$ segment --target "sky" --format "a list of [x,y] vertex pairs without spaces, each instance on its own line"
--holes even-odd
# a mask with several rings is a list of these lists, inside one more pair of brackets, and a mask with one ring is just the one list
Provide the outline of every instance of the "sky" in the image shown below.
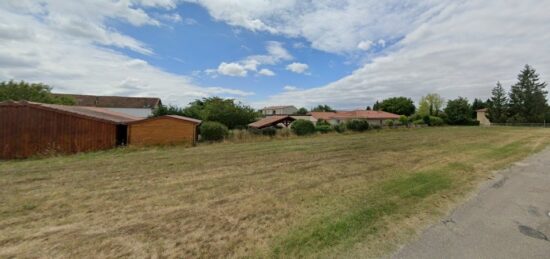
[[323,103],[339,109],[363,109],[378,100],[396,96],[405,96],[417,101],[426,93],[437,93],[447,99],[461,97],[486,99],[498,80],[507,88],[514,83],[517,75],[526,63],[532,65],[546,82],[550,77],[550,0],[346,0],[336,1],[314,0],[114,0],[1,0],[0,5],[0,81],[12,80],[44,83],[52,86],[55,92],[98,95],[153,96],[162,98],[164,103],[183,106],[196,99],[213,96],[232,98],[257,108],[272,105],[292,105],[309,108]]

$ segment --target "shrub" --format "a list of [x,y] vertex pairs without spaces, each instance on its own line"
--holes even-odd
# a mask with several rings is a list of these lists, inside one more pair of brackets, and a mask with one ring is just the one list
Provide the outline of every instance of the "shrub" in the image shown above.
[[325,120],[321,119],[317,120],[317,121],[315,125],[318,126],[330,126],[331,124]]
[[291,129],[295,134],[300,136],[305,135],[311,134],[315,132],[315,128],[314,123],[308,120],[299,119],[299,120],[294,121],[291,126]]
[[259,135],[262,134],[262,130],[257,128],[250,127],[249,129],[248,127],[248,132],[255,135]]
[[359,120],[355,119],[353,120],[349,120],[346,124],[346,128],[353,131],[358,131],[360,132],[365,131],[369,129],[369,123],[365,120]]
[[262,135],[269,136],[271,137],[276,135],[277,131],[278,130],[274,127],[266,127],[261,130]]
[[444,120],[442,118],[433,116],[428,117],[430,118],[430,122],[429,126],[443,126],[444,124]]
[[400,125],[404,125],[407,126],[409,123],[409,118],[407,116],[403,115],[401,115],[399,119],[399,122],[402,124]]
[[424,123],[424,124],[432,126],[431,125],[431,116],[427,115],[425,115],[422,119]]
[[203,122],[200,127],[200,133],[202,140],[211,141],[219,141],[224,139],[228,134],[228,128],[224,125],[218,122],[206,121],[208,122]]
[[327,133],[331,131],[332,131],[332,127],[329,125],[317,125],[315,128],[316,131],[322,133]]
[[424,120],[421,119],[413,121],[413,124],[416,125],[425,125]]
[[384,123],[385,126],[392,127],[394,126],[394,121],[392,120],[385,120]]
[[345,123],[343,123],[343,122],[333,126],[333,130],[339,133],[342,133],[346,131],[347,129]]
[[379,130],[383,128],[379,125],[372,125],[372,129],[377,130]]

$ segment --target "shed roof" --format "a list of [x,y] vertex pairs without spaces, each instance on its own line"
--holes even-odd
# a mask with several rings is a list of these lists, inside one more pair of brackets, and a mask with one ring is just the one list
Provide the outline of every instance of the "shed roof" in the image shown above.
[[488,108],[484,108],[476,110],[476,112],[487,112],[488,110]]
[[272,116],[269,116],[261,119],[255,122],[248,124],[249,127],[256,128],[263,128],[271,125],[275,125],[282,122],[286,120],[294,121],[295,119],[290,116],[285,116],[276,115]]
[[110,108],[154,108],[161,104],[160,98],[154,97],[134,97],[112,96],[99,96],[91,95],[69,94],[60,94],[56,93],[55,96],[59,96],[70,97],[76,100],[76,105],[81,106],[88,106]]
[[143,118],[136,117],[129,115],[112,111],[104,108],[92,107],[49,104],[40,103],[24,101],[6,101],[0,103],[0,106],[24,106],[47,110],[69,114],[76,116],[81,117],[117,124],[125,124],[129,122],[142,119]]
[[399,115],[387,112],[382,111],[362,110],[357,110],[353,111],[348,111],[326,112],[311,112],[311,116],[317,119],[329,120],[332,119],[380,119],[384,120],[387,119],[399,119]]
[[131,124],[138,123],[146,121],[159,119],[166,118],[184,121],[191,122],[195,124],[199,124],[203,121],[183,116],[175,115],[164,115],[162,116],[154,117],[137,120],[128,123]]

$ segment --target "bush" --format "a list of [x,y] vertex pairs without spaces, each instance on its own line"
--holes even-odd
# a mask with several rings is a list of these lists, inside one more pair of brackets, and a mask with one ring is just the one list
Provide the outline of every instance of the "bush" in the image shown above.
[[394,121],[392,120],[385,120],[384,123],[385,126],[392,127],[394,126]]
[[409,118],[407,116],[403,115],[401,115],[399,119],[399,121],[401,125],[408,126],[409,122]]
[[308,120],[299,119],[299,120],[294,121],[291,126],[291,129],[295,134],[300,136],[305,135],[312,134],[315,132],[315,128],[314,123]]
[[327,133],[331,131],[332,131],[332,127],[329,125],[317,125],[315,128],[316,131],[322,133]]
[[430,118],[430,122],[429,126],[443,126],[444,124],[444,120],[442,118],[433,116],[428,117]]
[[369,123],[365,120],[359,120],[355,119],[353,120],[349,120],[346,124],[346,128],[353,131],[358,131],[360,132],[365,131],[369,129]]
[[202,139],[202,140],[209,141],[219,141],[224,139],[228,134],[228,128],[224,125],[218,122],[206,121],[208,122],[203,122],[200,127],[200,135]]
[[317,121],[315,125],[318,126],[330,126],[331,124],[325,120],[321,119],[317,120]]
[[340,123],[338,124],[333,126],[333,130],[339,133],[342,133],[346,131],[347,129],[345,123]]
[[374,125],[373,124],[372,129],[377,130],[379,130],[383,128],[379,125]]
[[425,125],[424,120],[421,119],[413,121],[413,124],[416,125],[424,125],[424,123]]
[[261,134],[266,136],[270,136],[271,137],[276,135],[277,131],[278,130],[274,127],[266,127],[261,130]]

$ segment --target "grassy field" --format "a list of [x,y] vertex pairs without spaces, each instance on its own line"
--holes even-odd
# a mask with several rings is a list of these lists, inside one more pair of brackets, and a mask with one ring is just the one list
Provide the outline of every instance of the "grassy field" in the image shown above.
[[143,257],[373,257],[383,255],[409,239],[422,227],[435,221],[466,196],[476,184],[490,177],[492,170],[504,167],[543,148],[550,143],[550,130],[518,128],[448,127],[376,131],[361,134],[329,135],[235,144],[206,144],[193,148],[173,147],[142,149],[126,149],[36,160],[0,162],[0,257],[118,257],[122,256]]

